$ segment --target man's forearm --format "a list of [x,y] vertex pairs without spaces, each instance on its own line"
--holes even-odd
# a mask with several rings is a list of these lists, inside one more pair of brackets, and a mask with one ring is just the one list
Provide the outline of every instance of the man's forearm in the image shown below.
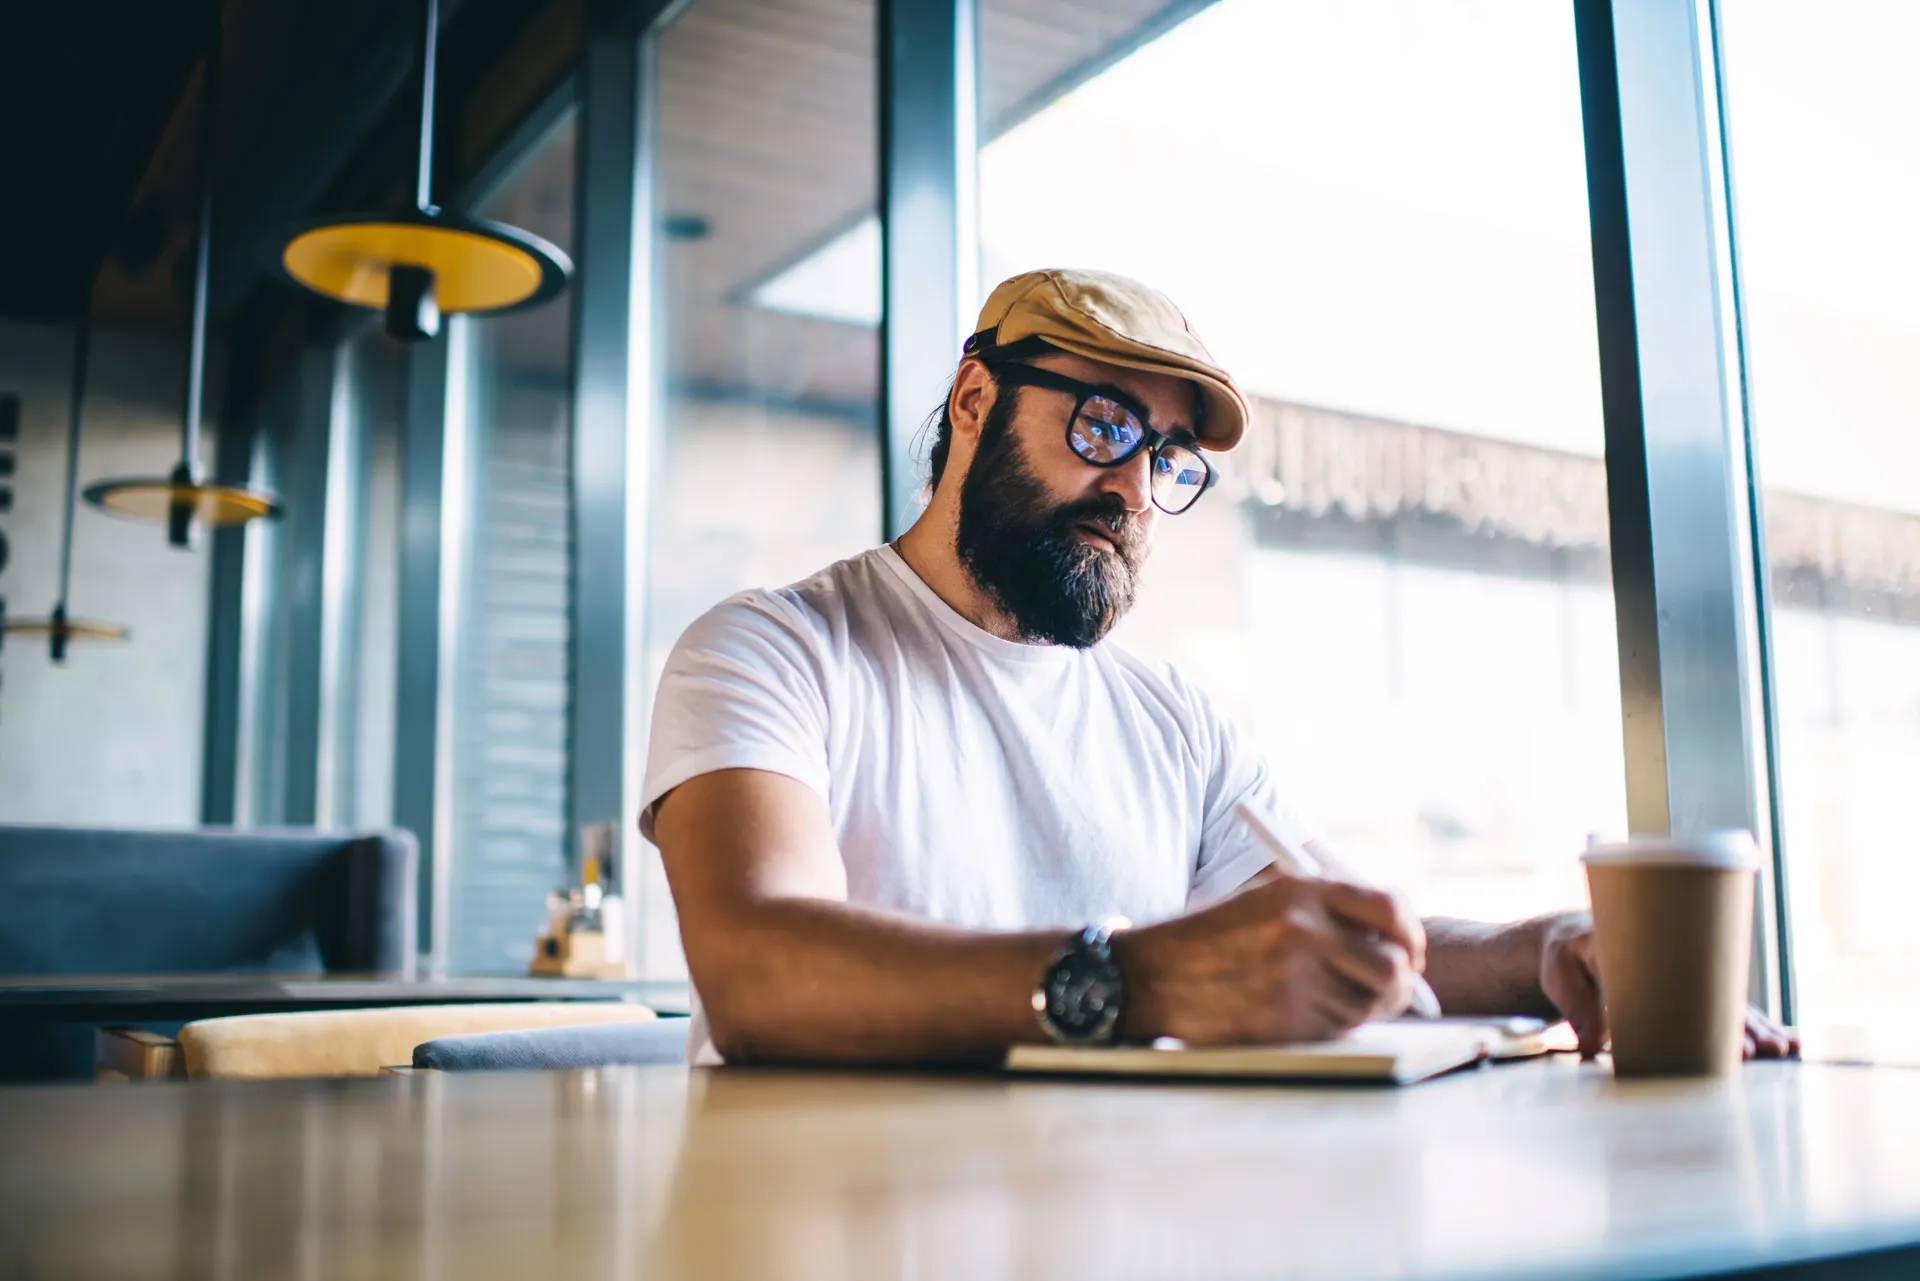
[[[900,1062],[992,1062],[1014,1044],[1044,1040],[1030,1000],[1043,969],[1067,937],[1064,931],[997,933],[963,930],[837,901],[794,898],[764,902],[723,931],[729,940],[724,964],[703,968],[701,991],[717,1047],[729,1061]],[[1447,1015],[1531,1015],[1555,1020],[1560,1014],[1541,989],[1540,968],[1546,918],[1503,924],[1428,917],[1426,975]]]
[[1500,925],[1438,917],[1424,920],[1427,937],[1426,975],[1446,1015],[1529,1015],[1556,1020],[1560,1015],[1541,989],[1541,956],[1545,918]]
[[996,933],[962,930],[841,902],[795,898],[762,902],[728,925],[724,960],[696,969],[716,1046],[729,1061],[904,1062],[981,1062],[997,1060],[1011,1044],[1043,1038],[1030,998],[1042,974],[1067,932]]

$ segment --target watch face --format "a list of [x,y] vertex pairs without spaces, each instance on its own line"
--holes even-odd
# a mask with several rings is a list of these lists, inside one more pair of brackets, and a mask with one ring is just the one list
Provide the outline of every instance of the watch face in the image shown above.
[[1046,978],[1047,1015],[1060,1033],[1073,1038],[1090,1037],[1102,1031],[1118,1015],[1114,1005],[1115,990],[1111,981],[1110,964],[1083,952],[1076,952],[1064,957],[1052,967]]

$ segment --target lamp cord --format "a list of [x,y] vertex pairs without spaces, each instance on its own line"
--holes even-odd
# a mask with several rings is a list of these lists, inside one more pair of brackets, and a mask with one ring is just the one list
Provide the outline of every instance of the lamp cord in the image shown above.
[[56,613],[63,616],[68,602],[74,530],[83,398],[86,381],[93,314],[89,304],[78,323],[75,340],[73,379],[70,401],[70,420],[68,436],[62,534]]
[[223,6],[215,5],[211,35],[203,67],[197,158],[197,216],[189,358],[183,415],[181,467],[189,477],[197,477],[200,434],[204,392],[208,318],[215,131],[218,101],[221,23]]
[[422,98],[417,176],[416,205],[421,213],[435,213],[431,190],[438,27],[438,0],[425,0],[426,21],[422,49]]

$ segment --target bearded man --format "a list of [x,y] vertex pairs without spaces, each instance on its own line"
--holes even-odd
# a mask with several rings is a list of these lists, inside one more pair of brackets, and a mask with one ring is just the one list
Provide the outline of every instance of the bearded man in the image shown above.
[[[991,1062],[1019,1042],[1107,1043],[1170,1036],[1198,1045],[1320,1039],[1404,1010],[1422,971],[1448,1014],[1565,1016],[1591,1054],[1607,1037],[1588,918],[1576,912],[1499,925],[1419,918],[1395,896],[1352,880],[1292,817],[1267,769],[1205,695],[1169,665],[1136,656],[1105,638],[1132,603],[1159,522],[1201,502],[1216,476],[1204,454],[1232,449],[1246,429],[1247,401],[1165,296],[1107,272],[1050,269],[1018,275],[994,290],[961,357],[933,444],[931,504],[904,536],[788,587],[737,594],[693,624],[668,659],[655,704],[640,824],[663,855],[695,991],[694,1061]],[[1756,1013],[1749,1017],[1748,1053],[1786,1054],[1792,1040]],[[1244,806],[1280,835],[1295,861],[1284,869],[1236,811]]]

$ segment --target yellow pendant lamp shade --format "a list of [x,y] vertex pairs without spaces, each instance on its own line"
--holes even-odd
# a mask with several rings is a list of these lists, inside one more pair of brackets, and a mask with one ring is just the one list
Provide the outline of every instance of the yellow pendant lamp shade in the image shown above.
[[[71,580],[76,477],[78,472],[83,403],[93,318],[89,309],[76,325],[62,522],[61,546],[58,573],[58,598],[48,618],[7,618],[0,625],[0,644],[7,637],[47,638],[51,662],[63,664],[70,640],[126,641],[130,636],[129,629],[121,625],[69,618],[67,605]],[[4,618],[4,604],[0,602],[0,618]]]
[[123,641],[130,637],[130,629],[123,625],[102,623],[86,620],[46,619],[29,618],[6,621],[5,634],[10,635],[47,636],[52,637],[63,635],[76,639]]
[[282,252],[281,264],[288,276],[308,289],[341,302],[387,312],[389,331],[399,338],[431,337],[438,313],[495,312],[540,305],[565,288],[572,265],[560,250],[528,232],[501,224],[437,211],[408,211],[402,214],[330,219],[296,230]]
[[49,656],[56,664],[64,661],[69,643],[74,640],[121,642],[130,640],[130,631],[126,626],[79,619],[67,619],[63,609],[56,609],[52,617],[9,619],[0,628],[0,636],[36,639],[45,636],[49,645]]
[[338,302],[384,311],[386,332],[398,339],[417,342],[437,335],[442,313],[494,313],[543,304],[564,289],[573,267],[559,248],[522,229],[438,209],[431,200],[434,91],[439,20],[437,0],[424,0],[424,35],[421,47],[422,93],[414,207],[402,212],[328,217],[293,228],[281,253],[280,266],[294,282]]
[[176,471],[173,476],[111,479],[90,484],[84,491],[86,502],[109,512],[134,519],[179,525],[221,528],[243,524],[249,520],[280,515],[280,502],[271,495],[234,486],[195,480]]
[[221,528],[280,514],[280,504],[273,495],[200,479],[197,471],[205,385],[213,200],[213,170],[219,63],[219,33],[223,5],[214,6],[213,33],[203,67],[198,144],[198,214],[193,246],[193,276],[185,404],[183,410],[180,460],[169,475],[110,479],[87,486],[83,497],[91,505],[124,517],[166,523],[171,546],[191,548],[197,527]]

